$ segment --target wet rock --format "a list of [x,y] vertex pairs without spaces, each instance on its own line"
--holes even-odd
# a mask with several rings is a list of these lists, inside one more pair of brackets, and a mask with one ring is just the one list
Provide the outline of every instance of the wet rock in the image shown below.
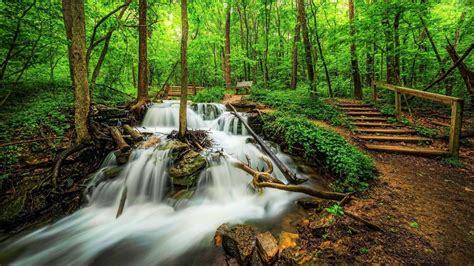
[[265,264],[269,264],[273,262],[275,260],[278,253],[278,245],[277,241],[274,237],[270,232],[264,232],[266,233],[261,233],[256,235],[256,244],[259,256]]
[[253,250],[250,260],[249,265],[254,266],[259,266],[268,265],[264,263],[263,262],[260,255],[259,257],[259,253],[256,248],[255,250],[254,248],[254,252]]
[[296,246],[296,241],[299,237],[299,235],[297,234],[292,233],[284,231],[283,230],[280,234],[279,241],[279,247],[280,251]]
[[222,245],[227,254],[232,257],[236,259],[240,265],[248,265],[255,248],[255,238],[256,230],[253,226],[249,225],[237,225],[232,228],[228,229],[224,228],[222,235]]
[[130,153],[130,151],[125,151],[125,152],[118,150],[114,152],[117,164],[119,165],[123,165],[127,163],[129,159]]
[[321,207],[322,201],[323,200],[312,197],[307,197],[309,198],[302,198],[297,200],[297,204],[301,206],[302,208],[307,209],[320,209]]
[[185,186],[189,186],[193,185],[197,182],[198,172],[207,166],[207,162],[205,158],[198,153],[190,149],[185,155],[175,161],[173,166],[169,170],[169,174],[173,179],[173,183],[177,185]]
[[222,246],[222,240],[223,234],[224,234],[230,230],[230,227],[228,223],[225,223],[218,227],[214,236],[214,242],[215,246],[219,247]]
[[156,136],[150,136],[149,138],[144,141],[140,143],[139,147],[143,149],[147,149],[156,145],[160,142],[160,137]]
[[190,148],[189,147],[189,145],[177,140],[173,140],[166,143],[162,146],[161,145],[160,150],[165,150],[170,149],[176,152],[180,152]]

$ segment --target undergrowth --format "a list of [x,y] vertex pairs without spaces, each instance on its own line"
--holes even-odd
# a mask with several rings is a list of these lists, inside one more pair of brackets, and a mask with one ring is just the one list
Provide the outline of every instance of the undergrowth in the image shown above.
[[196,93],[198,94],[195,95],[190,97],[193,102],[202,103],[220,102],[223,98],[226,91],[224,88],[216,87],[212,87],[214,88],[207,88]]
[[363,191],[368,189],[368,181],[372,180],[375,176],[375,165],[373,160],[368,156],[359,151],[338,134],[319,127],[303,117],[289,113],[279,112],[263,115],[263,132],[270,138],[275,139],[280,143],[287,147],[289,152],[293,154],[302,155],[307,161],[317,161],[322,163],[332,175],[336,177],[332,185],[336,191],[350,192],[351,191]]
[[340,111],[335,107],[323,101],[319,98],[310,98],[306,89],[300,88],[294,90],[275,90],[257,89],[253,90],[249,100],[251,100],[262,103],[270,107],[286,112],[297,115],[304,115],[309,118],[313,119],[324,120],[335,126],[345,126],[350,128],[351,124],[348,118]]

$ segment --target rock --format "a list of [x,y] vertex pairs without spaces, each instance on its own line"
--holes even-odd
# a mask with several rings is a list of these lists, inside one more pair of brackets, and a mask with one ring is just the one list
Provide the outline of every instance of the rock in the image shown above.
[[173,179],[173,183],[177,185],[185,186],[189,186],[194,185],[197,181],[198,172],[207,166],[207,162],[205,158],[198,153],[190,149],[185,155],[175,161],[173,166],[169,170],[169,174]]
[[308,197],[310,198],[302,198],[297,200],[297,204],[301,206],[304,209],[320,209],[322,202],[322,201],[323,200],[312,197]]
[[277,241],[274,237],[270,232],[264,232],[266,233],[261,233],[256,235],[256,244],[258,252],[262,260],[265,264],[269,264],[273,262],[275,260],[278,253],[278,245]]
[[236,259],[240,265],[248,265],[255,247],[255,237],[256,231],[254,227],[250,225],[237,225],[232,228],[223,232],[222,237],[222,244],[224,249],[228,255]]
[[230,224],[226,223],[218,227],[218,228],[216,231],[214,238],[214,242],[215,246],[219,247],[222,246],[222,238],[224,233],[229,231],[230,229],[229,225]]
[[141,143],[139,147],[143,149],[147,149],[154,146],[160,142],[160,137],[156,136],[150,136],[150,137]]
[[335,216],[331,214],[323,216],[315,221],[314,221],[309,224],[309,228],[312,230],[313,234],[319,237],[321,237],[325,234],[327,233],[328,228],[332,226],[335,222]]
[[162,146],[161,145],[160,150],[165,150],[170,149],[174,151],[175,152],[179,152],[184,151],[184,150],[189,148],[189,145],[177,140],[173,140],[166,143]]
[[280,234],[279,241],[279,247],[280,251],[284,250],[288,248],[296,246],[296,241],[299,237],[299,235],[297,234],[291,233],[284,231],[283,230]]

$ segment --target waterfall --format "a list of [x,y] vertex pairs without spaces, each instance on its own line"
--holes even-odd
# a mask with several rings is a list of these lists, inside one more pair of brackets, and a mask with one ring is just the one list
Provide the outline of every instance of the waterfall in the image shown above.
[[[278,190],[266,189],[262,195],[249,190],[251,176],[233,165],[238,160],[251,163],[253,167],[264,168],[265,164],[261,159],[264,154],[252,143],[248,141],[247,132],[242,123],[227,111],[223,105],[213,104],[197,104],[188,106],[188,124],[190,128],[210,130],[210,136],[213,140],[214,150],[223,151],[223,155],[217,157],[211,152],[203,153],[207,158],[209,166],[200,173],[197,186],[192,197],[184,200],[169,200],[168,195],[173,189],[167,170],[173,159],[169,150],[161,150],[162,143],[157,146],[133,151],[127,164],[123,167],[118,176],[110,180],[103,180],[104,171],[117,166],[114,155],[108,156],[101,168],[93,177],[88,189],[90,193],[87,205],[73,214],[53,224],[22,237],[5,248],[2,252],[19,252],[20,256],[12,262],[19,265],[74,265],[97,264],[144,265],[164,265],[173,264],[195,250],[212,247],[212,238],[218,226],[224,223],[234,224],[271,218],[280,215],[287,209],[289,204],[302,195]],[[178,127],[178,111],[179,105],[175,102],[170,101],[160,104],[156,104],[147,111],[142,126],[150,132],[164,132]],[[119,204],[121,195],[125,185],[129,191],[123,214],[119,218],[115,218]],[[279,152],[278,156],[284,159],[291,169],[297,169],[290,157]],[[283,180],[283,175],[275,168],[274,176]],[[196,262],[192,256],[186,261]]]

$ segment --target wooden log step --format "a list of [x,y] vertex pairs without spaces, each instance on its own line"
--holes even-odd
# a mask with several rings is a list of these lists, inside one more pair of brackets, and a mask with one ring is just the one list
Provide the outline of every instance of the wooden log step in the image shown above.
[[394,127],[399,126],[398,124],[394,124],[381,122],[353,122],[352,125],[366,127]]
[[441,150],[425,148],[415,147],[402,146],[392,145],[382,145],[372,144],[368,144],[366,145],[367,149],[377,151],[382,151],[396,153],[411,154],[415,155],[430,156],[442,156],[449,155],[449,152],[446,150]]
[[347,112],[356,111],[361,111],[363,112],[370,111],[368,112],[373,111],[377,111],[379,110],[375,108],[365,107],[343,107],[342,110]]
[[407,142],[412,142],[416,143],[422,141],[431,143],[433,139],[415,136],[389,136],[369,135],[359,135],[358,138],[363,140],[374,141],[386,141]]
[[396,134],[405,134],[416,133],[416,131],[411,129],[400,129],[396,128],[392,129],[382,128],[357,128],[356,130],[357,132],[374,133]]
[[387,121],[387,118],[385,117],[371,117],[357,116],[353,116],[348,118],[352,119],[350,120],[359,121]]
[[356,103],[341,103],[337,104],[338,106],[343,107],[371,107],[374,105],[370,104]]
[[352,115],[352,116],[356,115],[365,116],[380,116],[384,115],[380,112],[374,111],[352,111],[350,112],[346,112],[347,115]]

